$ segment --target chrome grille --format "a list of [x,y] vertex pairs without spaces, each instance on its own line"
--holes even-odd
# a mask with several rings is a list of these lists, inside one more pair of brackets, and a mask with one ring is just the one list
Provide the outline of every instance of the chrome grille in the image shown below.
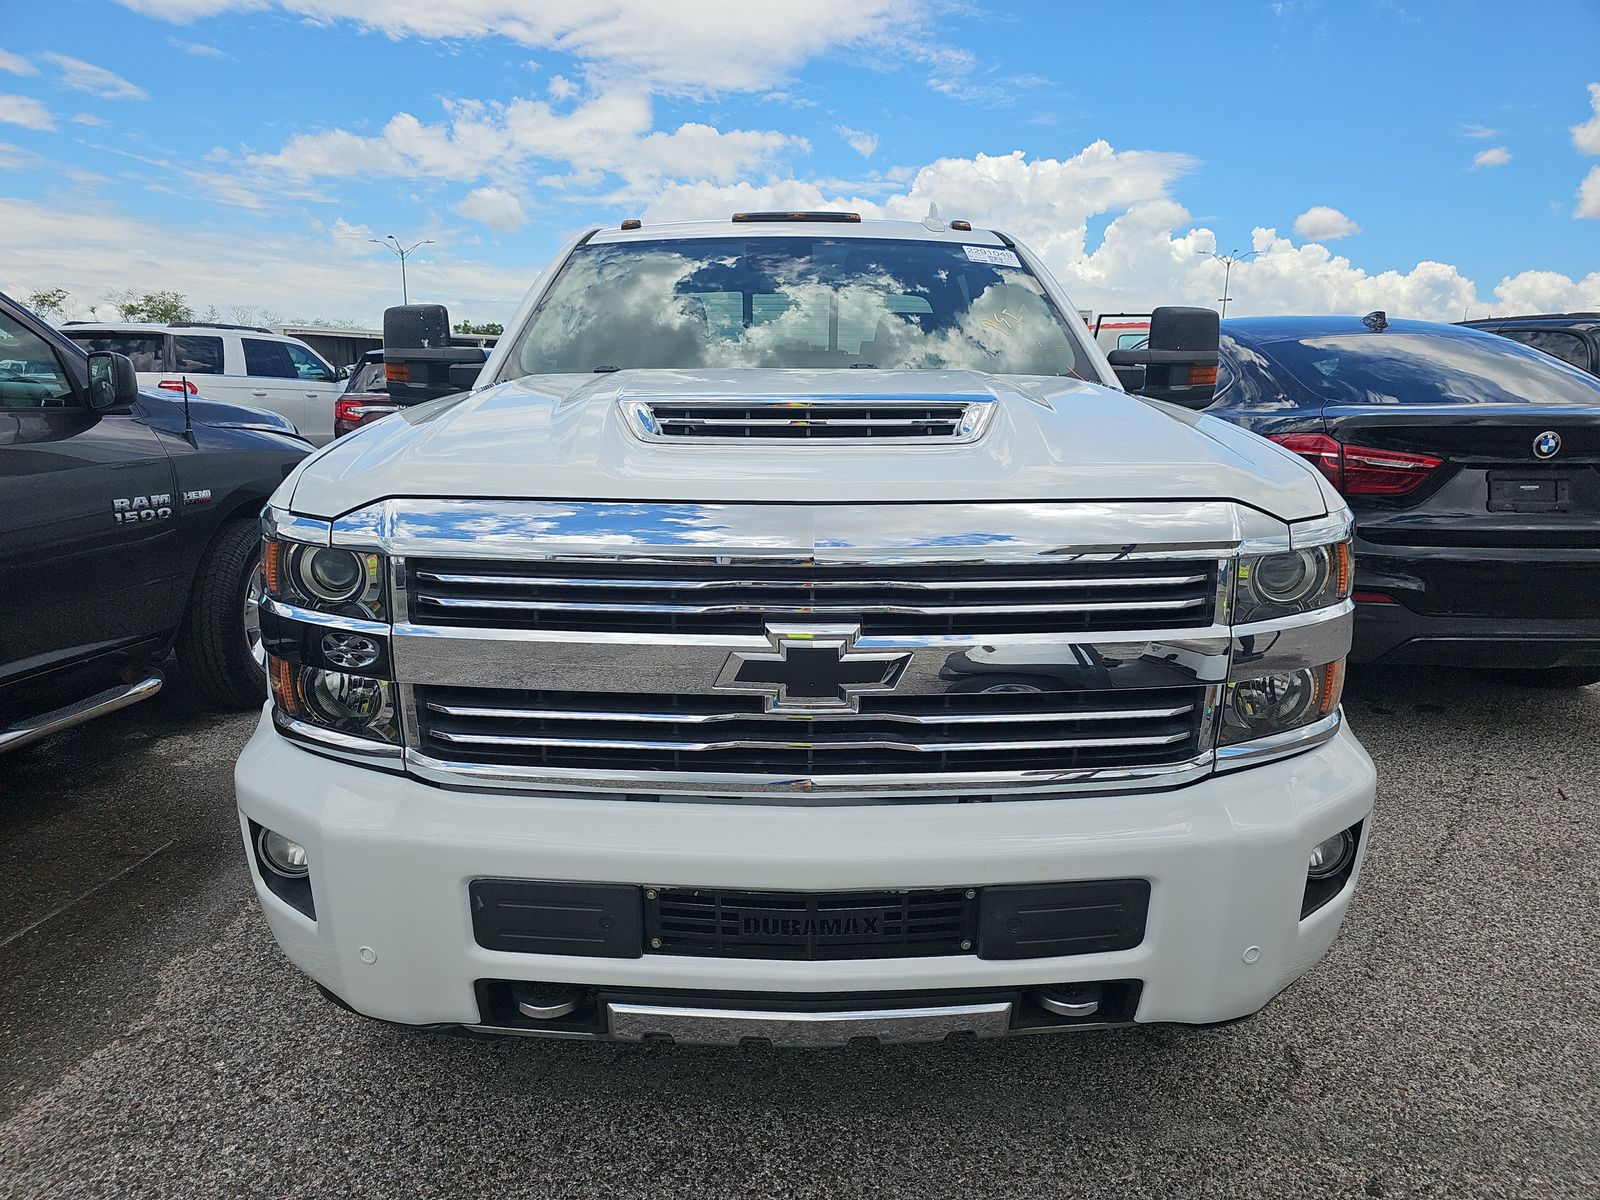
[[745,401],[690,400],[677,402],[631,401],[624,407],[636,431],[649,439],[780,439],[787,440],[940,439],[964,442],[977,438],[995,406],[992,398],[962,400],[934,397],[847,397]]
[[1013,565],[822,566],[807,563],[736,567],[708,564],[412,559],[408,566],[411,619],[416,623],[483,628],[594,630],[645,633],[762,633],[768,623],[802,620],[858,624],[864,636],[977,634],[1027,632],[1075,634],[1120,630],[1205,627],[1215,618],[1216,562],[1206,559]]
[[712,774],[833,776],[879,773],[930,776],[1006,770],[1048,771],[1165,766],[1186,761],[1198,754],[1206,698],[1203,687],[1092,691],[1007,690],[995,692],[862,696],[859,712],[795,717],[765,712],[760,696],[588,693],[417,686],[415,704],[422,752],[437,760],[559,771],[637,771]]

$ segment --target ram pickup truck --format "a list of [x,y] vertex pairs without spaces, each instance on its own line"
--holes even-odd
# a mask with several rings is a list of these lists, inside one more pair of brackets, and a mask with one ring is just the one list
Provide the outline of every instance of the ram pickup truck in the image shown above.
[[1334,488],[1299,456],[1189,408],[1210,401],[1219,344],[1215,312],[1166,308],[1152,315],[1150,345],[1112,368],[1042,264],[1013,238],[958,222],[867,222],[848,214],[782,214],[586,232],[538,280],[487,362],[452,361],[441,310],[390,310],[390,385],[471,391],[407,408],[326,447],[279,488],[265,514],[263,627],[272,696],[235,774],[240,826],[263,913],[286,954],[336,1003],[385,1022],[509,1034],[723,1043],[831,1044],[1049,1032],[1140,1022],[1219,1023],[1253,1014],[1324,955],[1345,916],[1367,846],[1375,772],[1339,709],[1351,624],[1351,516]]
[[0,294],[0,754],[19,749],[79,723],[148,699],[163,687],[165,659],[174,652],[188,687],[215,707],[254,708],[267,692],[256,617],[259,594],[259,517],[267,498],[312,448],[276,413],[191,396],[139,390],[134,363],[120,352],[86,351],[15,302]]

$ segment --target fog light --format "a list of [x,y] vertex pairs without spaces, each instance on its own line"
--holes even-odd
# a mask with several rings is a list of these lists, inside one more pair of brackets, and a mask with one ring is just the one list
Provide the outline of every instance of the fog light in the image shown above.
[[1355,841],[1349,830],[1344,830],[1314,845],[1310,854],[1308,866],[1308,877],[1313,880],[1323,880],[1340,874],[1349,864],[1355,850]]
[[308,874],[307,855],[303,846],[279,833],[263,828],[258,835],[257,844],[263,863],[278,874],[289,879],[305,878]]

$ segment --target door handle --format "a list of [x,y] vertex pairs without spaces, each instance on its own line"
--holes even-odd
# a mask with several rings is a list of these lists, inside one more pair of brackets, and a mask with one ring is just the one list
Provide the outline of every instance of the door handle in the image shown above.
[[268,391],[264,389],[260,389],[256,390],[252,390],[252,396],[260,398],[264,398],[268,396]]

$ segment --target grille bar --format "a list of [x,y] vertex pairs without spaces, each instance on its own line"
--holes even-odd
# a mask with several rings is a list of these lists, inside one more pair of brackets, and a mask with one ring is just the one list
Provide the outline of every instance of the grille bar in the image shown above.
[[579,613],[612,613],[721,615],[757,612],[777,616],[796,615],[853,616],[864,611],[902,615],[937,616],[1080,612],[1168,611],[1193,608],[1207,603],[1206,597],[1109,603],[1104,601],[1024,604],[918,605],[783,605],[771,603],[711,604],[626,603],[486,597],[442,597],[423,593],[415,597],[416,605],[455,609],[483,609],[521,611],[555,611]]
[[1189,734],[1184,731],[1163,735],[1090,738],[994,739],[965,742],[915,742],[886,739],[827,739],[817,740],[746,738],[701,742],[564,736],[536,736],[435,730],[434,736],[453,745],[520,747],[557,747],[697,753],[728,750],[776,750],[887,751],[913,753],[952,753],[1010,751],[1099,749],[1166,746],[1189,740]]
[[434,625],[658,633],[763,633],[767,623],[809,618],[860,625],[863,635],[947,635],[1028,632],[1080,633],[1208,626],[1215,617],[1217,565],[1144,561],[990,565],[972,563],[840,566],[790,562],[736,566],[690,563],[547,560],[495,562],[417,559],[408,564],[411,620]]
[[[566,709],[450,704],[433,701],[426,705],[431,711],[454,717],[478,717],[505,720],[546,720],[692,724],[702,724],[763,719],[752,714],[738,712],[704,713]],[[984,713],[884,713],[870,715],[871,720],[927,726],[1009,723],[1037,723],[1148,720],[1182,715],[1193,711],[1193,703],[1165,707],[1094,711],[1027,711]],[[773,722],[862,721],[861,714],[853,713],[809,714],[802,718],[777,714],[764,714]]]
[[[1078,578],[954,579],[939,581],[911,579],[812,579],[801,586],[816,590],[859,589],[863,590],[892,589],[940,591],[1113,588],[1181,586],[1206,582],[1205,573],[1142,577],[1104,575]],[[761,590],[793,588],[796,584],[766,579],[736,579],[563,577],[556,575],[469,573],[418,570],[418,581],[450,585],[607,589],[648,589],[695,590],[732,588]]]
[[1205,689],[1197,686],[1127,690],[1026,691],[860,696],[860,711],[801,718],[766,712],[762,696],[732,693],[619,695],[416,685],[414,692],[420,750],[434,761],[555,771],[697,773],[709,779],[735,775],[842,777],[880,772],[950,777],[993,769],[1061,771],[1158,767],[1192,761],[1199,752]]

